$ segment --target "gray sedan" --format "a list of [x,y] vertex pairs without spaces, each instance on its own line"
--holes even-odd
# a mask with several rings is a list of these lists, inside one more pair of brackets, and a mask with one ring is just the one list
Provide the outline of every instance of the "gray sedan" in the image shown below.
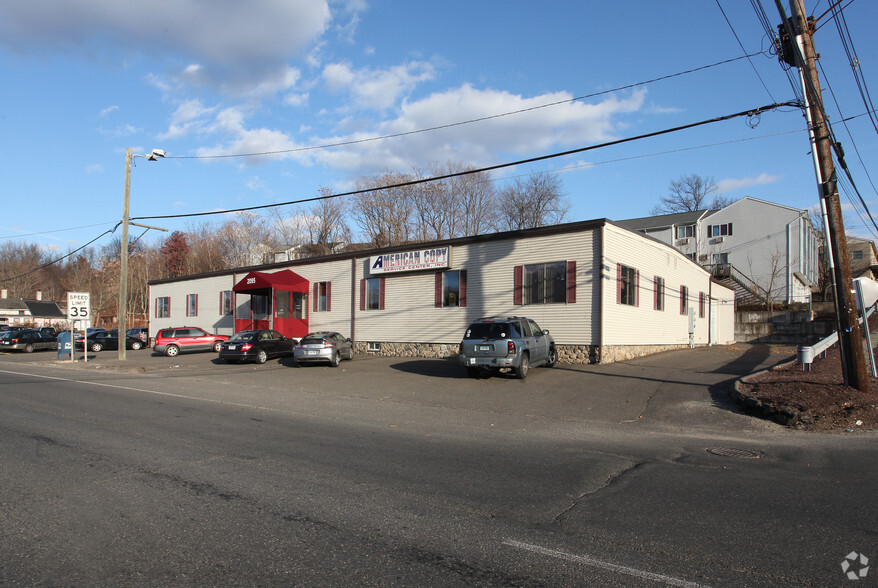
[[352,360],[354,355],[353,341],[337,332],[313,332],[302,338],[294,350],[294,357],[297,364],[312,363],[328,363],[333,367],[337,367],[342,359]]

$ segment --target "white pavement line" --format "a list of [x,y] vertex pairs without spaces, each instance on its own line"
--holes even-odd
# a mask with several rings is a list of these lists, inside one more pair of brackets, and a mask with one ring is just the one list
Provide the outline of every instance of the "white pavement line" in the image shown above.
[[111,384],[89,381],[25,373],[4,370],[0,370],[0,373],[32,377],[87,385],[98,386],[164,396],[205,402],[267,411],[280,412],[278,409],[262,406],[252,405],[219,400],[151,390]]
[[572,554],[512,540],[504,540],[503,544],[512,547],[551,557],[602,569],[613,572],[620,573],[665,584],[671,586],[676,586],[686,588],[706,588],[702,585],[679,579],[606,562],[591,557]]

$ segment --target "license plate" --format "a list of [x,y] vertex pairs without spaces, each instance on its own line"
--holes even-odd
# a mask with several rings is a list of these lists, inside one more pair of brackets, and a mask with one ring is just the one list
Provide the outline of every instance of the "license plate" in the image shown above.
[[478,351],[489,351],[493,350],[493,346],[491,345],[478,345],[477,348]]
[[314,356],[318,355],[318,351],[314,350],[308,350],[307,353],[307,355],[314,355]]
[[228,348],[230,350],[234,350],[236,349],[236,345],[229,345]]

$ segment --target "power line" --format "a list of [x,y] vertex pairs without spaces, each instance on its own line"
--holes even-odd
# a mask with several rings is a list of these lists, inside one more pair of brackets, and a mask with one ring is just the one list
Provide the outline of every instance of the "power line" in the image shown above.
[[425,178],[417,179],[390,185],[356,190],[342,193],[271,204],[216,211],[171,215],[163,215],[134,217],[130,220],[149,220],[186,218],[251,211],[355,195],[382,190],[411,186],[521,165],[557,158],[659,136],[744,116],[752,116],[784,107],[801,107],[800,103],[793,101],[776,103],[736,113],[627,138],[561,152],[469,170]]
[[441,130],[505,117],[584,100],[662,81],[750,58],[766,52],[760,52],[736,57],[683,71],[654,78],[645,81],[633,83],[607,90],[563,100],[473,119],[404,132],[353,140],[281,150],[249,153],[194,156],[176,156],[166,155],[166,159],[216,159],[270,156],[341,147]]

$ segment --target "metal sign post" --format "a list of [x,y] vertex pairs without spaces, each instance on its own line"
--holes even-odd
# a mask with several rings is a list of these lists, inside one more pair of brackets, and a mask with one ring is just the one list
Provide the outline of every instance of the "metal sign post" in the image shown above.
[[[75,349],[75,338],[73,335],[73,325],[75,320],[79,320],[81,324],[85,324],[84,331],[84,337],[83,358],[87,363],[87,330],[90,319],[90,293],[86,292],[68,292],[68,318],[71,322],[71,344]],[[73,358],[73,354],[71,354],[71,359]]]

